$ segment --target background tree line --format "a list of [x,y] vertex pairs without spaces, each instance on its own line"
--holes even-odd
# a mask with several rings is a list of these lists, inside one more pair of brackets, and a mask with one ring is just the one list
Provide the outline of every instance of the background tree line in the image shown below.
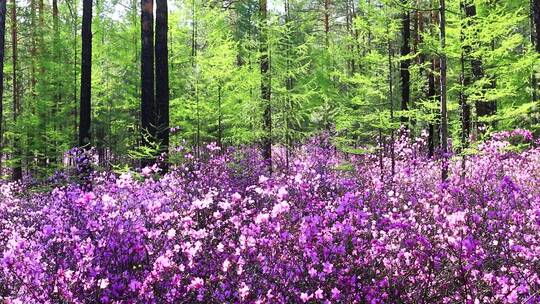
[[16,180],[26,173],[37,175],[46,174],[63,166],[65,151],[74,146],[95,147],[102,167],[108,168],[116,164],[152,164],[159,154],[178,144],[187,145],[197,157],[203,144],[215,141],[219,146],[260,144],[263,157],[272,163],[272,147],[282,150],[286,163],[302,140],[322,132],[329,134],[338,148],[347,153],[389,150],[399,130],[407,129],[412,137],[427,133],[429,156],[442,155],[449,149],[464,153],[474,153],[474,144],[491,130],[521,127],[539,131],[539,108],[540,0],[225,0],[221,1],[185,0],[0,0],[0,59],[2,63],[1,142],[0,171]]

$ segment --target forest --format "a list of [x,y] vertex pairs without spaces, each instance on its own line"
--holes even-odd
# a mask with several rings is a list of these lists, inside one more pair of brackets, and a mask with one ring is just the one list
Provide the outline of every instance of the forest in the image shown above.
[[468,303],[540,303],[540,0],[0,0],[0,304],[72,303]]

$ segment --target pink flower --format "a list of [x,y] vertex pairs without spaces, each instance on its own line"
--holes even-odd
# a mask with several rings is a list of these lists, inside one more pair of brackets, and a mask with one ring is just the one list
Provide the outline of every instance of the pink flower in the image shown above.
[[129,286],[130,290],[135,291],[136,291],[141,287],[141,283],[138,281],[134,279],[130,281]]
[[230,261],[227,259],[223,262],[222,269],[225,272],[229,271],[228,270],[230,265]]
[[301,299],[304,303],[310,300],[312,296],[307,294],[307,293],[302,292],[300,296]]
[[242,198],[242,197],[239,193],[235,192],[236,193],[232,194],[232,200],[235,202],[237,202],[241,200]]
[[100,289],[104,289],[108,287],[109,283],[109,281],[106,277],[105,279],[100,279],[98,282],[99,287]]
[[339,298],[340,294],[340,290],[338,288],[334,287],[331,291],[332,295],[332,297],[336,299]]
[[241,284],[241,287],[238,289],[240,297],[243,299],[245,299],[249,294],[250,289],[243,281]]
[[333,271],[333,264],[328,262],[325,262],[323,265],[323,271],[327,273],[332,273]]
[[323,291],[323,290],[319,288],[319,289],[316,290],[314,294],[316,299],[322,299],[324,298]]
[[266,183],[269,179],[269,178],[263,175],[259,176],[259,183],[262,184]]
[[167,234],[167,238],[170,239],[174,238],[176,235],[176,230],[174,228],[170,228],[172,229],[168,230]]
[[153,170],[151,169],[153,168],[148,167],[144,167],[141,171],[141,172],[143,176],[147,176],[151,175]]
[[190,289],[194,289],[196,290],[202,288],[204,285],[204,280],[202,278],[196,277],[192,279],[190,285],[187,287]]

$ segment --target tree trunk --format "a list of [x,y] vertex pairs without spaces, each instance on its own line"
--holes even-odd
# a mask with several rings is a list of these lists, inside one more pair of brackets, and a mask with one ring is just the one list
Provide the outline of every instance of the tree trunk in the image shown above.
[[[540,53],[540,0],[531,0],[531,39],[537,53]],[[538,80],[535,74],[537,72],[533,70],[532,81],[532,86],[533,92],[532,96],[534,102],[538,98],[538,94],[539,84]]]
[[[286,0],[284,4],[285,14],[285,23],[287,28],[286,37],[286,74],[287,76],[285,80],[286,93],[286,102],[285,125],[285,147],[286,165],[286,169],[289,170],[290,164],[290,160],[292,145],[292,121],[291,116],[294,110],[292,101],[291,97],[292,91],[294,87],[294,80],[292,76],[290,71],[292,64],[291,53],[291,49],[293,42],[291,31],[292,30],[290,20],[290,4],[288,0]],[[352,71],[350,72],[354,73],[354,61],[352,61]]]
[[[388,98],[390,106],[390,123],[394,123],[394,116],[393,83],[393,68],[392,61],[393,51],[391,47],[391,42],[389,37],[387,44],[388,52],[388,81],[389,87]],[[393,178],[395,174],[395,158],[394,135],[394,130],[392,125],[391,127],[390,149],[391,157],[391,177]],[[387,27],[387,36],[389,31]]]
[[[466,31],[470,24],[470,20],[465,20],[460,33],[462,46],[460,62],[461,68],[461,84],[462,86],[460,94],[461,119],[462,125],[462,145],[464,149],[467,145],[470,134],[471,122],[471,113],[470,106],[468,103],[468,97],[465,91],[471,84],[471,80],[467,72],[465,62],[470,56],[472,50],[471,45],[465,44],[466,38]],[[461,5],[462,10],[466,10],[467,4],[462,0]]]
[[53,0],[52,3],[53,24],[54,29],[56,34],[58,30],[58,0]]
[[[434,54],[431,59],[431,70],[428,75],[428,91],[427,95],[428,99],[432,102],[436,102],[438,94],[437,85],[440,81],[439,72],[440,61],[436,54]],[[429,146],[429,157],[433,157],[435,153],[435,150],[438,145],[437,139],[439,138],[438,134],[439,128],[439,116],[441,115],[436,114],[436,120],[429,122],[429,136],[428,140]],[[431,36],[434,36],[433,28],[438,27],[439,22],[436,10],[430,13],[431,17]],[[431,111],[430,109],[430,114],[434,114]]]
[[[196,70],[197,51],[198,45],[198,35],[197,26],[198,24],[195,0],[192,0],[192,8],[191,15],[192,13],[191,44],[191,58],[190,56],[192,72],[195,75],[197,75]],[[196,132],[194,140],[195,144],[195,155],[198,159],[200,156],[201,136],[200,105],[199,101],[198,88],[198,77],[195,77],[194,81],[192,85],[192,95],[194,96],[196,107]]]
[[[154,90],[154,43],[153,38],[154,34],[153,25],[153,0],[141,0],[141,118],[142,136],[143,146],[151,147],[156,135],[156,128]],[[155,161],[151,158],[142,159],[142,166],[151,165]]]
[[325,44],[327,48],[329,45],[329,0],[324,0],[324,26],[325,40]]
[[[17,31],[17,15],[16,0],[12,0],[11,15],[11,25],[12,29],[11,33],[12,43],[12,63],[13,91],[13,119],[16,124],[20,111],[19,92],[17,76],[17,58],[18,54]],[[14,156],[15,160],[12,175],[12,179],[15,181],[22,179],[22,167],[20,157],[21,157],[20,140],[20,134],[16,134],[14,141]]]
[[[496,102],[490,101],[478,100],[475,102],[476,112],[478,117],[482,117],[489,116],[495,114],[496,110]],[[473,81],[478,81],[485,77],[481,58],[470,58],[471,62],[472,69]],[[474,4],[471,0],[464,0],[464,2],[462,3],[466,18],[468,18],[467,24],[471,26],[474,22],[474,18],[476,18],[476,8]],[[468,53],[464,55],[467,57],[471,57],[472,47],[469,46]]]
[[92,35],[91,29],[92,21],[92,0],[83,0],[82,34],[81,35],[82,39],[81,62],[81,84],[80,101],[79,134],[79,147],[89,148],[91,144],[91,85]]
[[157,126],[157,139],[159,140],[160,148],[160,152],[167,153],[169,145],[169,82],[168,59],[168,11],[167,0],[156,0],[156,39],[155,43],[156,85]]
[[[402,89],[401,108],[402,111],[406,111],[409,109],[410,95],[410,73],[409,69],[410,65],[410,59],[401,60],[400,69]],[[404,11],[402,18],[402,39],[401,56],[405,57],[409,56],[411,51],[409,42],[411,34],[410,31],[410,11]],[[404,116],[401,116],[401,122],[404,124],[408,122],[408,118]],[[407,2],[406,0],[401,0],[405,5]]]
[[[435,82],[435,77],[434,73],[435,67],[434,60],[431,60],[431,70],[428,75],[428,89],[427,96],[431,103],[435,99],[436,95]],[[435,122],[430,121],[428,127],[428,155],[430,158],[434,156],[435,148]]]
[[39,19],[39,23],[42,28],[42,32],[43,30],[45,25],[44,20],[44,14],[43,16],[44,8],[44,0],[39,0],[38,5],[38,11]]
[[271,89],[270,85],[269,62],[268,50],[267,31],[267,0],[259,0],[259,9],[261,25],[260,40],[260,51],[261,55],[260,60],[261,84],[261,96],[264,103],[264,114],[263,119],[265,135],[263,141],[263,157],[266,162],[271,174],[272,171],[272,154],[271,150],[272,146],[272,130],[271,107]]
[[[37,82],[36,75],[36,60],[37,54],[36,35],[35,30],[36,32],[36,21],[35,23],[36,15],[36,4],[35,0],[30,0],[30,18],[31,30],[30,34],[31,38],[30,56],[31,65],[30,74],[31,81],[30,82],[31,87],[30,88],[30,93],[33,99],[37,95],[35,91]],[[35,106],[35,100],[32,101],[33,105]]]
[[[60,52],[59,48],[60,40],[59,21],[58,10],[58,5],[57,0],[53,0],[52,3],[53,32],[54,36],[53,35],[52,57],[55,64],[54,65],[53,71],[57,72],[62,69],[59,69],[60,55],[59,57]],[[53,125],[54,130],[57,131],[63,127],[67,129],[68,125],[66,120],[65,124],[58,119],[58,114],[60,110],[62,98],[62,80],[56,79],[53,80],[54,88],[54,108],[52,109]],[[57,157],[59,153],[58,148],[58,143],[56,139],[53,144],[52,150],[52,154],[50,161],[53,165],[58,161]],[[40,5],[43,4],[41,0],[40,1]],[[42,72],[44,73],[44,69]]]
[[223,136],[222,115],[222,89],[221,82],[218,86],[218,146],[221,148],[221,152],[223,152]]
[[533,17],[534,23],[535,33],[534,38],[535,36],[535,48],[538,53],[540,53],[540,0],[532,0]]
[[442,180],[445,181],[448,176],[448,166],[447,162],[448,144],[447,140],[448,134],[447,118],[446,81],[446,73],[447,73],[445,49],[446,45],[446,29],[445,6],[445,0],[439,0],[440,28],[440,47],[442,52],[440,56],[440,103],[441,125],[441,134],[442,164]]
[[2,154],[3,144],[3,105],[4,69],[5,33],[6,15],[7,5],[7,0],[0,0],[0,177],[2,174],[2,160],[3,152]]

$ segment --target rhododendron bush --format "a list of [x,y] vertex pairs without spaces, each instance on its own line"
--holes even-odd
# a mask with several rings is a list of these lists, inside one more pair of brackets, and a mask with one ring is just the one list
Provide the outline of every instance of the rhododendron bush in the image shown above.
[[[519,130],[498,134],[478,147],[478,154],[467,156],[465,165],[461,156],[451,157],[450,178],[444,183],[440,182],[440,161],[425,157],[423,140],[411,141],[403,139],[396,143],[396,170],[392,177],[388,157],[384,155],[382,172],[378,155],[343,155],[315,139],[297,150],[289,168],[278,164],[271,176],[255,151],[249,149],[220,151],[211,145],[206,160],[198,161],[187,155],[163,177],[154,168],[119,174],[93,172],[90,189],[66,181],[49,191],[32,191],[31,185],[5,184],[0,187],[0,297],[11,303],[387,303],[540,303],[540,150],[528,131]],[[518,151],[509,147],[528,145]]]

